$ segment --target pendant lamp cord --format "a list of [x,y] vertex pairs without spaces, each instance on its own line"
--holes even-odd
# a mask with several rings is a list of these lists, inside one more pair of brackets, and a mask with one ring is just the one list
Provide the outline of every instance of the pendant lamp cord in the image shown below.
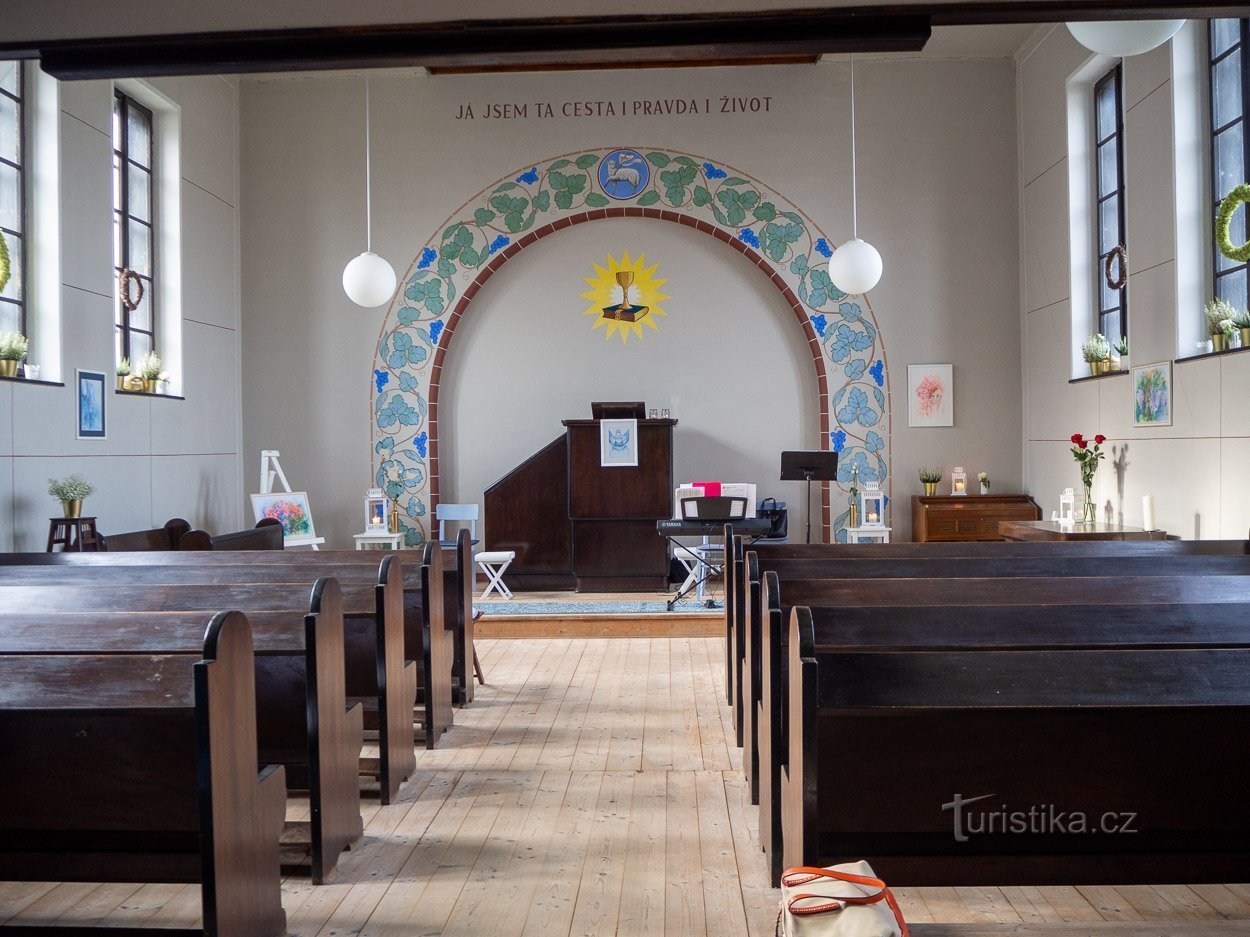
[[855,86],[855,70],[854,53],[850,57],[850,98],[852,151],[851,158],[852,180],[852,206],[853,238],[857,239],[857,167],[856,144],[856,109]]
[[366,231],[367,251],[371,253],[371,152],[370,117],[369,74],[366,68],[364,77],[365,85],[365,120],[366,142]]

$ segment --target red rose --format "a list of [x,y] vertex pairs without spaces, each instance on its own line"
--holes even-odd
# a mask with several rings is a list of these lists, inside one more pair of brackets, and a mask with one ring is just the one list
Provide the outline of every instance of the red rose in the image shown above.
[[1071,436],[1071,442],[1075,445],[1083,445],[1083,437],[1078,433]]
[[1095,436],[1094,441],[1096,445],[1101,445],[1107,439],[1104,435],[1099,434]]
[[1087,447],[1087,443],[1085,440],[1081,440],[1078,445],[1080,449],[1085,450]]

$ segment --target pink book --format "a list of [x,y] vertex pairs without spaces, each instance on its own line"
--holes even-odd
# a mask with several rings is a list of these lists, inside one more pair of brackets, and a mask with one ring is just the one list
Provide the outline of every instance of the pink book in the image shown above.
[[720,481],[693,481],[691,487],[698,487],[704,489],[704,497],[720,497],[722,484]]

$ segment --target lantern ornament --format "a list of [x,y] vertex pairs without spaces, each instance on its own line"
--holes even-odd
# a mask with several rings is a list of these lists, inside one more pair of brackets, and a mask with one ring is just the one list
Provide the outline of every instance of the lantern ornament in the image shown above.
[[364,497],[366,519],[365,534],[384,534],[389,533],[387,513],[388,500],[380,488],[370,488]]
[[1062,525],[1073,525],[1075,522],[1075,494],[1073,488],[1066,488],[1061,492],[1059,506],[1059,511],[1056,519]]
[[963,466],[955,466],[952,472],[952,489],[951,494],[954,496],[965,496],[967,493],[967,476]]
[[878,482],[870,481],[866,485],[862,495],[862,504],[860,528],[882,529],[885,525],[885,511],[886,493],[881,490]]

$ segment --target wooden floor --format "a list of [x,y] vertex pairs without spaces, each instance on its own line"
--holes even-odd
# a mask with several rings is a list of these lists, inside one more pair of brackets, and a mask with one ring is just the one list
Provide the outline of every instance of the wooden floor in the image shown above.
[[[724,697],[722,640],[714,638],[557,639],[479,641],[479,651],[488,682],[435,752],[418,751],[418,771],[394,806],[366,808],[366,841],[343,859],[332,884],[316,887],[294,878],[283,884],[291,934],[390,937],[430,935],[665,935],[685,937],[771,936],[778,895],[768,885]],[[898,889],[902,906],[917,935],[1145,935],[1250,934],[1250,885],[1176,886],[1149,887],[1051,887]],[[0,922],[188,927],[199,918],[198,890],[195,886],[55,884],[0,884]]]

